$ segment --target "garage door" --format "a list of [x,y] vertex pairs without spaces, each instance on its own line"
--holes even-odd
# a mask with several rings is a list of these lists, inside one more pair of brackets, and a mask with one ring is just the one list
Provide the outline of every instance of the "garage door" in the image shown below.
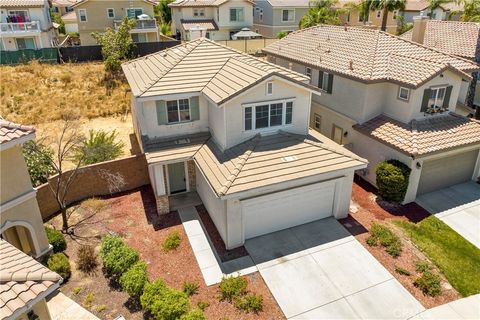
[[331,216],[333,211],[334,191],[335,182],[331,181],[327,182],[293,189],[242,201],[242,206],[244,221],[245,239],[269,233]]
[[478,154],[478,150],[474,150],[469,152],[454,155],[438,159],[427,161],[424,162],[417,192],[418,195],[430,192],[453,185],[471,180],[475,166]]

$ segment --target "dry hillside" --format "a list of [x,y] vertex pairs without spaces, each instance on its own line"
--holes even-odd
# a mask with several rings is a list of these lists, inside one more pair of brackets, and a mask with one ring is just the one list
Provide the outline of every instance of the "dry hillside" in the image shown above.
[[103,79],[104,75],[102,63],[65,64],[61,65],[55,64],[41,64],[34,62],[26,65],[6,66],[0,66],[0,115],[8,120],[24,124],[37,124],[60,119],[63,114],[76,114],[82,117],[91,118],[102,116],[125,114],[129,104],[129,98],[126,94],[129,85],[122,81],[116,81],[111,89],[107,89]]

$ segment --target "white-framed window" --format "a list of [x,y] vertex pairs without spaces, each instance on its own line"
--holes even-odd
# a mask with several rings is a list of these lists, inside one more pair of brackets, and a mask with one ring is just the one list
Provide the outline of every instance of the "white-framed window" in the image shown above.
[[409,99],[410,89],[403,87],[399,87],[398,96],[399,99],[401,100],[408,101]]
[[266,85],[266,94],[268,95],[272,95],[273,93],[273,82],[267,82]]
[[282,11],[282,22],[291,22],[295,21],[295,10],[293,9],[285,9],[283,10]]
[[318,87],[323,90],[323,91],[328,92],[330,87],[330,79],[329,75],[331,75],[327,72],[320,72],[319,75],[319,80]]
[[33,38],[27,38],[23,37],[21,38],[16,38],[17,49],[19,50],[30,49],[36,49],[35,39]]
[[428,103],[428,107],[430,108],[437,109],[442,107],[443,105],[444,100],[447,87],[436,87],[438,88],[433,88],[429,89],[431,90],[430,98]]
[[243,22],[244,20],[244,8],[230,8],[230,21],[233,22]]
[[115,17],[115,12],[114,8],[107,8],[107,17],[110,19],[114,19]]
[[262,129],[279,126],[291,124],[293,116],[293,101],[277,101],[275,102],[261,103],[261,104],[244,107],[244,129],[245,131]]
[[319,131],[321,130],[321,123],[322,117],[319,115],[315,113],[314,116],[314,128]]
[[138,19],[136,18],[144,13],[143,8],[126,8],[127,16],[129,19]]
[[312,73],[312,69],[309,67],[305,67],[305,75],[311,78]]
[[79,16],[80,22],[87,22],[87,13],[86,9],[79,9]]
[[167,113],[167,119],[168,123],[175,123],[186,122],[190,121],[191,117],[190,116],[190,112],[189,99],[181,99],[177,100],[166,101]]
[[205,9],[203,8],[199,8],[201,9],[194,9],[193,12],[194,17],[204,17],[205,15]]

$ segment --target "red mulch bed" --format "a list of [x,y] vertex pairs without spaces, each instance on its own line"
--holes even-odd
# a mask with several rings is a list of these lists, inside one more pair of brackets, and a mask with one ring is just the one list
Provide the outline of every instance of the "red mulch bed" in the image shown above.
[[[391,204],[377,197],[376,189],[371,185],[360,178],[356,177],[353,187],[352,194],[352,200],[356,208],[356,212],[351,212],[348,217],[340,221],[373,256],[426,308],[430,308],[461,298],[461,295],[454,289],[450,285],[442,274],[442,295],[435,297],[430,297],[425,295],[417,288],[413,284],[414,279],[420,275],[415,270],[415,261],[420,260],[428,260],[419,249],[414,246],[403,233],[403,232],[394,225],[388,222],[391,220],[404,220],[412,222],[418,222],[431,215],[427,211],[415,203],[405,205]],[[401,255],[396,258],[391,256],[380,246],[371,247],[366,242],[369,235],[368,231],[374,223],[386,223],[401,238],[403,246]],[[413,273],[409,276],[401,275],[394,270],[398,267],[403,268]]]
[[[164,279],[168,285],[181,290],[184,281],[194,281],[200,285],[199,292],[190,298],[192,308],[196,307],[199,301],[206,301],[211,305],[205,309],[205,314],[208,319],[220,319],[225,317],[231,319],[285,319],[284,315],[258,272],[247,276],[250,291],[262,295],[264,300],[264,310],[258,314],[246,314],[236,309],[231,303],[218,301],[218,285],[207,287],[204,281],[178,214],[174,212],[159,217],[156,213],[154,196],[150,186],[141,189],[103,200],[108,206],[100,211],[89,222],[75,229],[75,234],[86,238],[69,239],[67,253],[73,257],[78,247],[77,243],[86,243],[96,246],[98,251],[101,237],[109,232],[114,232],[120,234],[128,245],[139,251],[142,260],[148,264],[148,270],[151,280],[159,278]],[[132,301],[112,283],[108,284],[99,267],[95,276],[83,275],[72,266],[74,273],[70,281],[60,290],[82,305],[87,293],[92,292],[95,296],[94,306],[90,310],[103,319],[112,319],[121,313],[128,319],[144,319],[144,315]],[[180,246],[175,250],[168,252],[162,252],[161,244],[170,232],[178,231],[182,240]],[[95,312],[96,306],[103,304],[107,305],[107,310],[100,312]],[[82,287],[81,293],[76,295],[71,291],[77,287]]]
[[248,253],[244,246],[239,247],[231,250],[227,250],[224,242],[204,205],[200,205],[195,207],[196,208],[208,234],[222,262],[228,261],[248,255]]

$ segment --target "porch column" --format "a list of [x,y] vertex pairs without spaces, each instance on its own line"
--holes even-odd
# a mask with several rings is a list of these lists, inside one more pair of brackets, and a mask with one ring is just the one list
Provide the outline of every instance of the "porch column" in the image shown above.
[[152,164],[148,166],[149,171],[149,175],[152,187],[156,198],[157,212],[159,214],[166,214],[170,212],[169,198],[167,192],[165,174],[164,169],[165,171],[165,165],[161,164]]

